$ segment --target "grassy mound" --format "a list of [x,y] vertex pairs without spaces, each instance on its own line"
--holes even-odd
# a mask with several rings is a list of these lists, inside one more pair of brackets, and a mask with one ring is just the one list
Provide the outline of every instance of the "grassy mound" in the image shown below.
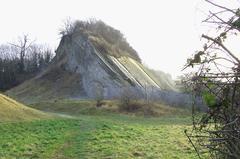
[[29,108],[18,102],[2,94],[0,94],[0,120],[1,122],[8,121],[12,121],[27,120],[40,119],[45,118],[49,118],[50,116],[40,111],[30,108]]

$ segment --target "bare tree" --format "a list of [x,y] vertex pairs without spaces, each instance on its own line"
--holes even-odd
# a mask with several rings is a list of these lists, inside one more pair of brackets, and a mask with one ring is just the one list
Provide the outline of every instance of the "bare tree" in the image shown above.
[[2,90],[3,91],[13,87],[34,76],[39,72],[48,66],[51,61],[53,54],[50,48],[46,45],[37,44],[32,42],[28,42],[31,41],[26,37],[28,36],[24,36],[24,37],[18,40],[20,41],[16,44],[8,44],[0,45],[0,90]]
[[70,17],[69,17],[65,19],[63,23],[61,28],[59,30],[59,34],[62,36],[69,35],[73,33],[75,25],[73,21]]
[[23,35],[23,37],[21,38],[19,38],[19,40],[18,44],[9,43],[13,46],[19,49],[19,59],[20,57],[19,70],[20,72],[24,72],[25,67],[24,65],[24,61],[26,54],[27,51],[33,43],[35,41],[31,41],[30,43],[30,38],[29,40],[28,35]]

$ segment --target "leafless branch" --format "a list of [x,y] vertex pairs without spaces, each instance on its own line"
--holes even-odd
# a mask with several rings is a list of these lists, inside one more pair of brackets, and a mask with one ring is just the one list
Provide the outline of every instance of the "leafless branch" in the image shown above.
[[240,63],[240,60],[227,48],[219,41],[216,39],[214,39],[208,36],[203,34],[202,37],[208,40],[210,40],[217,44],[221,47],[234,59],[239,63]]
[[208,0],[204,0],[207,2],[217,7],[228,11],[234,14],[237,14],[232,10],[234,9],[230,9],[226,7],[220,5],[212,2],[213,1]]

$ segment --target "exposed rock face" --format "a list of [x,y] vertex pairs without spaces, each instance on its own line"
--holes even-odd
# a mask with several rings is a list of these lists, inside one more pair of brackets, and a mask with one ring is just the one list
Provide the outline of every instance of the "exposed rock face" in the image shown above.
[[[96,96],[102,96],[105,98],[113,98],[121,96],[126,90],[130,91],[136,95],[142,95],[147,91],[145,90],[157,91],[165,89],[170,90],[174,90],[174,85],[170,78],[158,78],[152,70],[148,69],[141,64],[141,61],[135,51],[126,43],[125,39],[121,39],[116,38],[120,44],[116,44],[110,40],[105,37],[87,30],[81,30],[69,35],[64,35],[62,38],[58,48],[56,51],[56,55],[51,64],[47,69],[36,77],[7,92],[11,95],[23,101],[28,102],[57,98],[96,98]],[[104,28],[107,32],[108,34],[109,28]],[[161,73],[164,77],[165,73]]]
[[97,91],[102,91],[104,98],[109,98],[118,97],[122,93],[123,89],[128,88],[137,92],[142,89],[146,87],[152,87],[155,89],[160,89],[159,85],[141,68],[143,67],[140,63],[133,59],[129,57],[124,57],[116,58],[103,52],[103,50],[99,50],[93,45],[89,39],[90,37],[82,34],[78,34],[71,37],[65,36],[62,40],[59,47],[56,52],[57,54],[55,61],[57,62],[63,58],[67,59],[63,66],[66,70],[75,73],[80,74],[81,78],[81,83],[88,97],[94,98]]

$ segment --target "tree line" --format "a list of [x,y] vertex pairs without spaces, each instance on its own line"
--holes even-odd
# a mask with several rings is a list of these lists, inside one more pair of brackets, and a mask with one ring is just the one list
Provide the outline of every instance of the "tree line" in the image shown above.
[[38,44],[34,41],[29,38],[28,35],[22,35],[24,36],[18,38],[20,39],[15,43],[0,44],[0,91],[4,91],[9,89],[29,79],[41,71],[49,65],[54,55],[50,47],[46,45],[42,44]]

